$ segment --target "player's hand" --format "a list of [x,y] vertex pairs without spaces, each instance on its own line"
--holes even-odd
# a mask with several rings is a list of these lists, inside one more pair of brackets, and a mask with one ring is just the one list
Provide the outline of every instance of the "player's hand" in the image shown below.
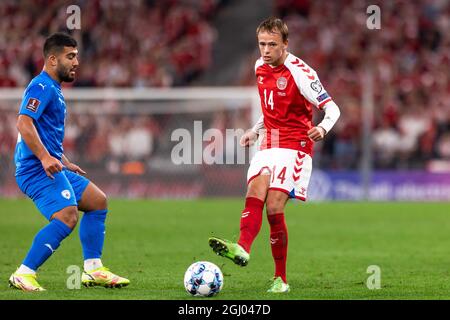
[[322,140],[326,134],[325,129],[319,126],[318,126],[311,128],[307,133],[309,138],[314,141],[316,142]]
[[240,145],[243,147],[247,146],[251,146],[257,141],[258,135],[258,134],[251,130],[249,130],[241,137],[240,141]]
[[68,163],[70,164],[66,164],[66,168],[71,171],[79,174],[85,175],[87,173],[77,165],[73,163]]
[[47,176],[52,179],[54,179],[53,173],[54,174],[62,171],[63,167],[62,163],[57,159],[50,155],[46,155],[48,156],[43,157],[41,161],[43,167]]

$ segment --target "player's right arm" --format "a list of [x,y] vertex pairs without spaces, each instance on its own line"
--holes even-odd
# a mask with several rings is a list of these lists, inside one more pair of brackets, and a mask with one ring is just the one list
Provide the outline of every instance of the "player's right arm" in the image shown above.
[[[244,147],[247,146],[251,146],[257,141],[259,133],[260,130],[264,128],[264,117],[265,116],[261,115],[257,122],[251,129],[247,130],[240,140],[240,145]],[[254,67],[255,73],[255,75],[258,68],[258,67],[264,64],[263,59],[259,58],[256,62]]]
[[63,166],[59,160],[52,156],[50,154],[43,144],[34,125],[32,118],[26,115],[21,114],[18,118],[17,123],[17,128],[22,138],[26,144],[36,157],[40,160],[45,171],[48,176],[53,179],[53,174],[61,171]]
[[49,103],[51,101],[52,93],[48,85],[41,83],[36,83],[28,88],[25,92],[24,97],[19,112],[19,114],[16,126],[22,139],[33,153],[40,161],[46,173],[50,178],[54,178],[52,174],[56,173],[61,171],[63,167],[60,161],[51,155],[45,147],[40,138],[34,122],[38,120]]
[[258,138],[259,133],[259,129],[260,130],[264,128],[264,117],[265,116],[261,115],[256,124],[241,137],[240,141],[240,145],[244,147],[253,145]]

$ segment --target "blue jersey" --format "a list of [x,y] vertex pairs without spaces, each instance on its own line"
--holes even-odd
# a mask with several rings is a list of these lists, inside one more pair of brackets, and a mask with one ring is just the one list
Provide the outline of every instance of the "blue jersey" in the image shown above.
[[[19,115],[26,115],[32,118],[40,138],[43,144],[50,154],[57,159],[61,160],[63,152],[64,127],[65,123],[66,107],[60,84],[51,78],[47,72],[43,71],[33,79],[25,90],[19,112]],[[14,157],[16,168],[16,176],[29,173],[42,167],[40,160],[36,157],[26,144],[19,134]]]

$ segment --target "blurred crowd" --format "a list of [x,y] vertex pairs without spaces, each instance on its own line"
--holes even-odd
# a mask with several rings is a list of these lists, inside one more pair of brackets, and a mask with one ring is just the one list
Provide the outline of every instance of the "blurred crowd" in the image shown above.
[[216,31],[210,21],[226,0],[135,0],[131,1],[113,0],[80,0],[76,1],[64,0],[1,0],[0,8],[0,87],[23,86],[43,68],[42,47],[47,35],[57,31],[67,30],[66,23],[71,14],[66,12],[69,5],[78,5],[81,12],[81,29],[72,31],[80,46],[80,58],[81,62],[75,86],[122,87],[165,87],[186,85],[194,77],[208,68],[211,64],[212,48],[216,35]]
[[[204,113],[179,113],[175,116],[171,114],[149,114],[108,112],[104,109],[99,113],[86,112],[80,113],[73,110],[68,113],[65,126],[64,146],[64,153],[67,158],[93,173],[136,175],[152,173],[155,166],[160,172],[169,169],[173,173],[175,169],[173,163],[172,154],[175,146],[188,144],[190,148],[175,154],[182,156],[188,152],[188,163],[194,163],[194,151],[199,149],[201,160],[204,149],[209,146],[212,156],[224,164],[230,158],[237,164],[235,148],[238,144],[236,140],[232,149],[226,135],[226,130],[231,128],[240,129],[242,134],[250,123],[246,120],[251,112],[250,105],[247,109],[212,111]],[[10,108],[3,109],[4,105],[0,104],[0,169],[0,181],[12,179],[15,168],[13,160],[13,151],[16,145],[17,135],[16,123],[17,119],[17,111]],[[223,134],[222,139],[205,138],[204,133],[211,128],[215,129],[214,134]],[[176,135],[172,137],[174,131],[180,129],[189,132],[186,136],[180,137]],[[194,121],[198,122],[200,131],[195,132]],[[77,103],[70,100],[69,104],[75,109]],[[93,102],[101,107],[102,102]]]
[[366,72],[372,72],[374,81],[374,102],[373,141],[375,166],[379,168],[413,169],[426,167],[434,159],[450,159],[450,2],[446,0],[388,1],[380,2],[381,16],[381,29],[370,30],[366,26],[367,16],[366,9],[373,2],[356,0],[337,1],[289,0],[275,0],[276,10],[288,25],[290,34],[289,50],[304,60],[317,71],[322,83],[341,109],[341,116],[332,135],[320,146],[322,165],[342,169],[358,167],[362,145],[362,97],[367,89],[364,79]]
[[[387,1],[381,4],[381,30],[371,30],[366,27],[368,1],[359,0],[327,1],[297,0],[274,0],[275,14],[283,18],[288,25],[290,34],[289,51],[303,59],[317,71],[322,83],[341,109],[341,118],[325,141],[317,144],[316,158],[318,167],[334,169],[358,169],[363,143],[362,138],[362,98],[367,88],[364,77],[368,74],[373,74],[374,107],[373,132],[374,163],[376,168],[401,169],[427,168],[434,159],[450,160],[450,4],[447,0]],[[211,20],[227,1],[216,0],[118,1],[89,0],[76,2],[83,12],[82,30],[74,32],[81,46],[81,65],[75,86],[88,87],[165,87],[189,85],[190,81],[210,67],[216,31]],[[41,48],[46,35],[64,27],[66,22],[65,1],[23,0],[25,1],[0,1],[0,87],[23,86],[43,67]],[[79,150],[89,150],[90,163],[101,163],[104,157],[123,159],[128,158],[149,160],[165,122],[152,117],[114,116],[75,116],[67,123],[66,150],[76,156]],[[15,112],[0,113],[0,162],[10,161],[10,155],[15,143]],[[247,60],[241,62],[245,71],[233,85],[255,85],[253,65],[257,50]],[[243,127],[250,117],[247,113],[245,122],[242,116],[226,124],[226,128]],[[223,124],[223,117],[219,114],[216,120]],[[139,167],[131,166],[129,170],[140,171]],[[108,170],[116,170],[113,162]],[[323,115],[317,111],[317,120]]]
[[[147,171],[147,164],[162,138],[160,124],[163,118],[150,115],[130,115],[106,114],[99,116],[88,114],[82,114],[70,113],[66,122],[64,145],[64,152],[70,160],[92,169],[105,169],[106,164],[108,173],[123,173],[138,174]],[[17,130],[15,126],[17,117],[17,111],[5,111],[0,114],[0,165],[2,172],[9,174],[14,171],[14,164],[12,158],[17,136]]]

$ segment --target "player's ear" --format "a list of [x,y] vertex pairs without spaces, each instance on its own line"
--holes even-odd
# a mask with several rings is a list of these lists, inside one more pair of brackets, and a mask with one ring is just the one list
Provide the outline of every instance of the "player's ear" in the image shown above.
[[283,41],[283,48],[286,50],[288,47],[288,40],[287,39],[284,43]]
[[50,65],[54,67],[57,66],[57,57],[54,55],[52,54],[48,56],[48,61]]

